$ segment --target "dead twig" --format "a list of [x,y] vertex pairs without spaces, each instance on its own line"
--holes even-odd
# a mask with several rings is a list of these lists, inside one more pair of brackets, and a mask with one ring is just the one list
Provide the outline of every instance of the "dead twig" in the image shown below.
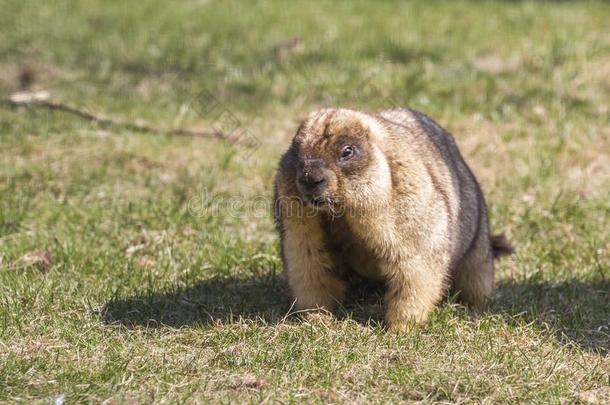
[[12,94],[7,101],[10,106],[17,107],[44,108],[53,111],[58,111],[72,115],[104,127],[119,128],[136,132],[157,133],[172,136],[185,136],[209,138],[215,138],[223,140],[237,141],[237,139],[217,130],[199,130],[184,128],[168,128],[156,127],[143,122],[137,122],[127,121],[111,118],[60,102],[51,100],[48,92],[44,91],[36,92],[20,92]]

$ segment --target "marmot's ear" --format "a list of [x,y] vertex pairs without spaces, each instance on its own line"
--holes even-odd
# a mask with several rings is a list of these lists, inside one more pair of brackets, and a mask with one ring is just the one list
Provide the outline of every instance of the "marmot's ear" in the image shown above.
[[378,141],[383,139],[387,136],[387,132],[383,125],[375,118],[371,116],[363,114],[360,118],[361,125],[363,129],[364,134],[366,138],[372,141]]

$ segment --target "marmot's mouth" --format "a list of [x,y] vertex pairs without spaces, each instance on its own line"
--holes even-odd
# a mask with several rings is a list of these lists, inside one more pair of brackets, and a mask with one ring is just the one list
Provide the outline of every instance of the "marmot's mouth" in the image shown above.
[[310,199],[310,204],[315,207],[322,207],[328,205],[329,203],[327,199],[323,197],[316,197]]
[[310,195],[306,195],[301,198],[305,205],[316,210],[322,210],[335,211],[337,207],[337,201],[332,196],[328,195],[322,195],[314,196]]

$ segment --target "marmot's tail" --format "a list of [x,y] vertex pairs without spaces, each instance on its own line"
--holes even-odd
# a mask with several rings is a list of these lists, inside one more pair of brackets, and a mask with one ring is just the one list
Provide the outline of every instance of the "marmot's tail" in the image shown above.
[[496,259],[502,256],[511,254],[515,251],[513,247],[504,234],[497,234],[491,236],[491,243],[493,258]]

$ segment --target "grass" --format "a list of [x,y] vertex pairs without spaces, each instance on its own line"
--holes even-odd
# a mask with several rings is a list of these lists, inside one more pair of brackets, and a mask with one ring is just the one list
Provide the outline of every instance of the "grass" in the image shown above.
[[[4,402],[225,402],[566,402],[607,401],[610,389],[610,169],[610,6],[601,2],[289,2],[143,1],[126,5],[117,1],[7,1],[0,16],[0,97],[6,97],[24,85],[50,91],[54,98],[120,118],[143,119],[156,125],[248,130],[258,143],[254,149],[214,140],[179,138],[102,128],[61,113],[4,106],[0,107],[0,400]],[[407,105],[427,112],[452,132],[487,194],[494,229],[506,231],[517,246],[517,254],[497,265],[497,294],[486,312],[474,315],[452,301],[439,306],[429,322],[404,335],[387,334],[381,325],[379,296],[357,288],[334,319],[299,320],[292,316],[269,206],[275,165],[301,118],[313,109],[328,105],[374,108]],[[214,118],[221,112],[237,122]],[[218,108],[210,111],[210,93]]]

